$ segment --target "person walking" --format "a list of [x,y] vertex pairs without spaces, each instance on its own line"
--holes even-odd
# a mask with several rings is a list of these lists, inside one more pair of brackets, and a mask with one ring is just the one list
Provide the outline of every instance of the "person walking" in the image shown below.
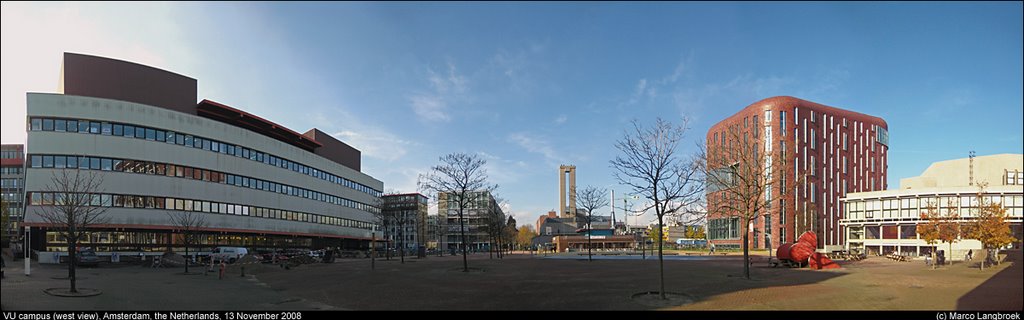
[[713,255],[715,252],[715,247],[714,243],[710,243],[709,246],[709,255]]

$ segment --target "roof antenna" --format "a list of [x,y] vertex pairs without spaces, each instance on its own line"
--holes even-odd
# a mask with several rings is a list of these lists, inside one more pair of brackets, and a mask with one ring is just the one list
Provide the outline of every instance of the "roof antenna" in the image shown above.
[[973,172],[974,166],[975,151],[971,150],[969,153],[969,186],[973,186],[974,184],[974,176]]

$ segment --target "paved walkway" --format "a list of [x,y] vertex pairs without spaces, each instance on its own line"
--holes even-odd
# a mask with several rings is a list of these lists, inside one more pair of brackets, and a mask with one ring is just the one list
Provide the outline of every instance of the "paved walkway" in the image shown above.
[[[266,286],[250,275],[244,278],[240,276],[240,269],[232,266],[223,280],[219,280],[216,272],[205,275],[182,275],[183,268],[145,268],[135,265],[114,266],[105,263],[95,268],[78,268],[78,287],[99,289],[103,292],[100,296],[79,298],[54,297],[43,292],[45,288],[70,287],[70,280],[53,278],[67,276],[67,265],[32,264],[30,276],[24,276],[23,261],[19,260],[5,268],[5,277],[2,281],[2,294],[0,301],[3,310],[231,310],[303,310],[336,309],[330,306],[283,294]],[[189,268],[193,272],[202,272],[203,268]]]

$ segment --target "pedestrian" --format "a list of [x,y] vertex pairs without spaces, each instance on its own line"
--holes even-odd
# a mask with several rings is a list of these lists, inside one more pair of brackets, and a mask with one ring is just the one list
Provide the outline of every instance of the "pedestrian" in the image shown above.
[[714,243],[710,243],[709,246],[709,255],[713,255],[715,252],[715,247]]
[[966,256],[966,260],[972,260],[973,258],[973,249],[970,249],[967,254]]

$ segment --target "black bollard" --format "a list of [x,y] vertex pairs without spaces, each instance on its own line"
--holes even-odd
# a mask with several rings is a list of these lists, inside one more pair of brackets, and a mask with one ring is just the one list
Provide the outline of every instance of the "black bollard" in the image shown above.
[[241,277],[245,277],[245,268],[243,265],[241,268]]

